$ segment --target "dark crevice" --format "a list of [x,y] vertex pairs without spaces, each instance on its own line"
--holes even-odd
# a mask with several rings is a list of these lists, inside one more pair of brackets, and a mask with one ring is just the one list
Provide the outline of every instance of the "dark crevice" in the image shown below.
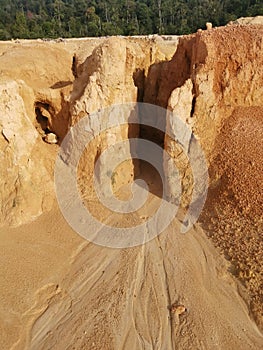
[[137,88],[137,102],[143,102],[144,98],[144,94],[145,76],[145,70],[143,69],[136,69],[136,70],[133,75],[133,77],[134,83]]
[[35,110],[36,116],[36,120],[38,124],[41,128],[42,131],[46,134],[51,132],[48,127],[48,118],[42,115],[41,110],[40,112],[40,108],[36,107]]
[[164,141],[165,133],[158,129],[147,125],[141,124],[140,125],[140,129],[139,138],[147,140],[155,143],[161,147],[162,148],[164,148]]
[[72,68],[71,66],[72,73],[75,79],[78,78],[78,74],[77,70],[78,62],[76,54],[75,53],[72,59]]
[[192,105],[190,117],[192,118],[194,114],[195,110],[196,102],[196,96],[193,96]]
[[[134,83],[137,88],[137,103],[145,103],[139,105],[139,109],[138,113],[139,123],[137,132],[139,139],[147,140],[158,145],[159,146],[158,151],[149,145],[149,147],[145,147],[145,144],[139,142],[137,143],[136,152],[138,159],[133,160],[134,168],[135,178],[143,178],[148,184],[150,192],[162,198],[163,186],[162,182],[163,174],[163,155],[165,132],[161,130],[165,130],[166,118],[166,110],[158,107],[159,106],[153,107],[156,103],[157,93],[159,85],[157,79],[152,80],[145,76],[145,69],[137,69],[133,75]],[[161,68],[161,64],[158,64],[152,68],[155,72],[155,68],[159,71]],[[157,182],[161,184],[157,189],[150,184]],[[159,164],[159,170],[158,170],[151,164]],[[132,135],[134,131],[132,128],[130,134]],[[142,160],[147,158],[149,162]],[[156,74],[153,75],[157,78]]]
[[47,115],[51,117],[52,115],[50,111],[52,108],[48,103],[42,102],[36,102],[35,105],[36,124],[36,128],[42,138],[51,133],[54,133],[52,129],[51,130],[50,122],[49,118],[45,115]]
[[[163,148],[164,146],[164,141],[165,133],[160,130],[165,130],[166,119],[165,110],[157,109],[150,109],[150,115],[147,111],[147,106],[143,107],[140,107],[139,116],[140,127],[139,130],[139,138],[148,140],[155,143]],[[133,75],[134,84],[137,88],[137,102],[142,103],[156,104],[156,94],[158,90],[158,82],[154,80],[155,84],[151,84],[152,80],[148,78],[146,78],[144,69],[136,69]],[[157,63],[158,71],[162,65],[158,64]],[[156,125],[156,127],[147,125],[149,124]],[[148,76],[151,76],[150,71]]]
[[56,135],[59,145],[62,142],[68,131],[71,122],[70,107],[70,103],[66,100],[63,91],[60,94],[61,99],[60,106],[56,103],[56,107],[52,105],[52,102],[47,99],[45,100],[36,101],[34,106],[35,110],[35,126],[38,132],[42,138],[46,135],[51,133]]

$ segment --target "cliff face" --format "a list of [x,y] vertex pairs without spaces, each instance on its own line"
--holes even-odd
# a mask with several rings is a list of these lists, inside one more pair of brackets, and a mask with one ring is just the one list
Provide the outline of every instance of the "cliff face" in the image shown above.
[[[11,45],[7,48],[3,47],[1,58],[1,131],[1,186],[1,223],[7,223],[17,225],[27,222],[38,216],[43,212],[51,209],[54,196],[53,171],[56,150],[43,141],[44,137],[50,132],[55,133],[59,137],[65,134],[68,124],[68,115],[64,111],[64,97],[69,90],[65,85],[69,85],[73,76],[71,70],[71,54],[55,47],[38,47],[38,45]],[[57,89],[58,84],[62,84],[62,88]]]
[[262,97],[262,44],[262,26],[241,27],[237,26],[229,26],[210,31],[200,32],[194,36],[180,39],[178,49],[172,60],[168,62],[162,74],[163,76],[158,95],[157,102],[173,111],[187,123],[198,137],[210,163],[215,155],[214,150],[215,141],[225,120],[230,117],[235,110],[240,107],[260,106]]
[[[3,44],[1,57],[2,81],[2,100],[5,101],[5,84],[10,95],[8,105],[2,102],[2,145],[8,145],[15,158],[17,151],[4,135],[8,121],[7,112],[13,110],[12,114],[14,121],[27,119],[27,126],[33,136],[30,141],[42,149],[42,160],[56,153],[56,145],[47,146],[42,140],[48,141],[47,135],[51,133],[57,136],[52,140],[60,144],[70,127],[74,125],[84,116],[111,105],[138,101],[156,104],[173,112],[174,116],[187,124],[198,139],[206,156],[208,164],[212,164],[220,152],[215,145],[223,123],[240,108],[261,105],[262,91],[262,28],[259,24],[245,26],[233,25],[222,28],[199,32],[195,35],[180,37],[177,49],[177,39],[165,40],[157,37],[132,39],[116,38],[43,43],[43,42]],[[128,128],[114,131],[112,136],[116,141],[139,135],[162,145],[176,161],[183,179],[184,207],[191,198],[192,192],[189,174],[189,169],[184,158],[175,142],[158,130],[154,132],[142,124],[139,130],[135,128],[130,135]],[[30,206],[25,221],[19,205],[9,204],[3,204],[3,216],[17,217],[17,222],[27,221],[30,216]],[[89,162],[93,164],[97,153],[103,151],[107,145],[103,140],[97,140]],[[152,122],[157,126],[163,123],[163,127],[173,131],[173,120],[163,119]],[[172,181],[166,183],[167,193],[172,199],[173,181],[167,169],[166,177]],[[133,164],[128,164],[127,173],[134,172]],[[39,203],[38,210],[32,209],[32,216],[42,211]],[[17,97],[17,101],[10,96],[13,88]],[[20,129],[16,128],[17,137],[23,137]],[[8,193],[8,185],[2,186],[4,192]],[[47,179],[53,177],[49,168]],[[2,153],[4,165],[6,153]],[[92,173],[92,167],[86,171]],[[22,154],[30,153],[30,149]],[[122,182],[128,181],[123,177]]]
[[[245,27],[233,26],[227,27],[198,33],[194,36],[180,39],[178,49],[172,60],[166,64],[162,74],[161,82],[156,102],[166,107],[186,123],[197,137],[206,155],[208,165],[212,165],[215,159],[222,150],[219,146],[214,147],[224,122],[234,114],[241,113],[243,108],[262,105],[263,77],[262,65],[263,61],[262,48],[262,26],[249,26]],[[165,147],[176,161],[178,166],[183,169],[183,179],[189,178],[189,167],[184,165],[185,160],[183,156],[180,164],[180,151],[173,140],[166,136]],[[183,190],[189,202],[191,196],[191,182],[183,181]],[[172,196],[174,184],[168,170],[167,193]],[[216,174],[217,170],[214,169],[211,181],[213,182],[223,174]],[[172,129],[173,119],[167,119],[167,128]],[[256,201],[250,200],[251,211],[254,205]]]
[[[58,148],[57,144],[49,144],[45,141],[60,144],[71,126],[75,125],[81,118],[109,105],[137,101],[138,89],[136,85],[143,87],[143,72],[147,72],[149,66],[159,60],[165,60],[171,57],[175,49],[175,44],[171,42],[165,45],[162,40],[157,40],[146,38],[128,40],[119,38],[104,39],[70,40],[62,43],[37,41],[20,43],[2,43],[1,49],[1,122],[2,132],[0,137],[2,150],[1,157],[1,196],[2,200],[1,213],[1,223],[7,223],[16,225],[27,222],[39,215],[44,211],[51,209],[54,197],[53,174],[55,156]],[[94,170],[94,159],[108,146],[104,136],[93,143],[93,149],[88,152],[87,158],[83,157],[83,165],[79,168],[91,175]],[[122,168],[120,179],[120,184],[131,180],[134,167],[133,162],[127,162]],[[129,131],[127,127],[113,131],[108,137],[117,140],[127,139]],[[139,131],[135,129],[132,133],[135,137]]]
[[[262,306],[260,292],[262,261],[262,242],[261,238],[263,213],[262,170],[262,107],[263,85],[263,51],[262,26],[230,26],[197,33],[193,37],[180,38],[177,51],[172,60],[166,63],[162,73],[160,86],[157,96],[157,102],[172,111],[175,117],[180,118],[190,127],[205,152],[209,169],[210,181],[207,201],[200,219],[204,228],[233,264],[233,271],[243,282],[250,291],[251,301],[250,305],[258,322],[262,325]],[[182,205],[187,207],[193,198],[194,185],[189,157],[185,157],[191,141],[183,147],[166,135],[164,146],[181,172],[183,196]],[[166,191],[171,200],[176,200],[174,179],[170,172],[170,164],[164,161],[164,171],[166,171]],[[173,118],[167,118],[167,130],[173,130],[175,124]]]
[[25,87],[23,82],[18,82],[11,80],[2,81],[0,89],[1,103],[0,107],[1,119],[0,123],[1,127],[1,136],[0,140],[1,150],[1,184],[0,188],[1,202],[1,223],[19,224],[26,222],[39,215],[44,211],[51,209],[52,200],[54,189],[51,175],[52,163],[46,158],[45,145],[40,147],[38,141],[39,135],[32,121],[28,115],[21,92],[21,88]]

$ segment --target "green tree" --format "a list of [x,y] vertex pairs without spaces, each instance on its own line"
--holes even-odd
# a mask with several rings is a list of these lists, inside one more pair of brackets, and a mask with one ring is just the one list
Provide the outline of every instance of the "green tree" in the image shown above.
[[111,23],[109,22],[107,22],[102,24],[102,32],[101,34],[105,36],[118,35],[122,35],[123,33],[121,29],[122,28],[117,27]]
[[81,32],[81,24],[78,18],[74,17],[70,17],[69,21],[68,22],[68,29],[69,37],[79,37]]
[[16,13],[16,16],[15,21],[12,27],[12,36],[15,38],[24,38],[29,37],[29,31],[26,19],[24,12],[20,11]]
[[0,28],[0,40],[10,40],[12,37],[9,31],[4,28]]
[[86,11],[87,27],[88,35],[91,36],[99,36],[101,32],[101,24],[100,17],[96,14],[95,9],[95,7],[91,6],[93,7],[89,7]]
[[136,8],[136,12],[138,20],[139,26],[139,34],[149,34],[153,33],[153,25],[151,17],[152,17],[152,12],[150,8],[148,7],[146,3],[137,2]]
[[70,37],[109,35],[127,35],[159,33],[164,34],[183,34],[194,32],[199,28],[204,28],[207,21],[211,21],[215,25],[223,25],[230,21],[242,16],[250,16],[263,15],[263,5],[262,0],[0,0],[0,40],[10,39],[10,37],[25,38],[48,37],[54,38],[59,36]]

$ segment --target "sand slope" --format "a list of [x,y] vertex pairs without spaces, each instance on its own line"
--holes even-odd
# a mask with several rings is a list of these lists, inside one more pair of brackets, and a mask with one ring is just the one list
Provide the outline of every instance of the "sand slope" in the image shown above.
[[[184,236],[180,232],[180,222],[176,219],[164,233],[149,243],[140,247],[122,250],[105,248],[83,241],[74,234],[64,221],[58,209],[54,209],[49,221],[43,225],[43,217],[36,221],[33,226],[38,227],[38,236],[43,237],[53,225],[52,237],[49,237],[49,243],[54,249],[45,249],[45,240],[38,239],[38,243],[29,240],[26,250],[22,253],[17,250],[13,255],[20,259],[19,265],[24,275],[30,274],[29,285],[21,286],[19,290],[13,292],[19,303],[13,305],[13,313],[23,310],[23,316],[12,321],[13,328],[17,324],[16,335],[10,331],[7,339],[1,337],[1,348],[25,349],[172,349],[260,349],[263,343],[263,338],[252,319],[245,301],[246,294],[229,273],[227,264],[210,243],[201,229],[197,226]],[[174,302],[187,306],[187,312],[177,318],[171,314],[169,308]],[[16,229],[11,233],[19,245],[23,240],[23,234],[20,227],[20,236],[16,235]],[[31,266],[23,259],[30,253]],[[8,250],[1,249],[3,260],[8,254]],[[47,257],[45,262],[39,258],[40,252]],[[5,294],[3,302],[7,302],[10,295]],[[18,270],[15,278],[21,278]],[[38,265],[34,270],[34,261]],[[3,282],[1,275],[1,287]]]
[[[87,244],[73,262],[70,273],[62,283],[62,289],[66,288],[67,296],[54,303],[37,322],[33,329],[30,349],[174,349],[260,349],[263,340],[254,323],[249,317],[246,305],[240,296],[236,285],[228,274],[224,263],[217,255],[213,248],[207,242],[201,230],[196,230],[183,237],[178,232],[178,223],[175,222],[161,237],[142,247],[124,251],[104,249]],[[177,301],[184,304],[190,310],[178,319],[170,317],[169,306]]]

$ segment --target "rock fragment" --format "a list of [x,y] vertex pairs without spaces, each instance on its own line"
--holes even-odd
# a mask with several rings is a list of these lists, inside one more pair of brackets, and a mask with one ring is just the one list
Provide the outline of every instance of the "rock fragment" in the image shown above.
[[58,143],[58,139],[56,135],[52,133],[47,134],[44,138],[44,141],[47,143],[52,144],[56,144]]

